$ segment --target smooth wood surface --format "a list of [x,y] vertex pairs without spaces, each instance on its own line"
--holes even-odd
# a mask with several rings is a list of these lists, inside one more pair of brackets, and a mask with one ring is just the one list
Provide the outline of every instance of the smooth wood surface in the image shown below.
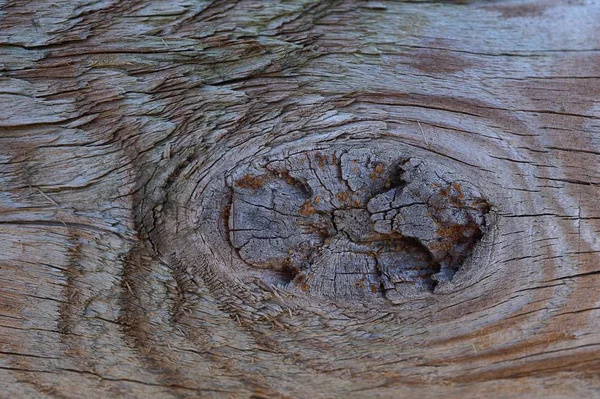
[[[42,398],[289,398],[440,397],[539,398],[600,397],[600,205],[600,3],[596,0],[562,0],[446,2],[295,1],[4,1],[0,10],[0,396]],[[426,165],[427,171],[385,187],[385,181],[350,206],[335,187],[345,182],[353,193],[400,161]],[[389,228],[378,225],[376,239],[361,235],[382,205],[370,199],[401,186],[413,193],[412,210],[401,211],[410,202],[386,202],[398,212],[388,217]],[[407,235],[397,248],[426,262],[412,270],[383,268],[371,249]],[[439,196],[443,186],[465,189],[468,204],[456,205],[462,193],[452,190],[448,216],[438,217],[423,193]],[[322,173],[292,165],[302,152],[318,158],[355,151],[356,157],[322,163]],[[330,216],[326,235],[306,235],[306,219]],[[468,228],[460,239],[430,227],[441,220]],[[260,197],[284,198],[264,212],[240,206]],[[259,184],[267,160],[276,159],[287,166]],[[310,173],[322,178],[331,165],[331,179],[302,186]],[[460,210],[481,200],[490,206],[482,213]],[[329,197],[330,209],[314,198],[317,190]],[[332,253],[317,259],[311,254],[327,250]],[[346,240],[337,247],[331,236]],[[405,288],[387,291],[400,282]]]

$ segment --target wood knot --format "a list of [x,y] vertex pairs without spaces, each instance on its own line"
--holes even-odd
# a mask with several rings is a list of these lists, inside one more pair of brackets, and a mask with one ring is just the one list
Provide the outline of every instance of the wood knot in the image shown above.
[[393,152],[350,148],[329,151],[306,151],[287,156],[274,156],[257,165],[239,167],[230,177],[231,200],[227,207],[228,240],[241,259],[252,268],[264,270],[265,279],[299,292],[336,299],[381,296],[388,298],[409,298],[434,292],[436,285],[451,280],[483,235],[485,228],[485,216],[490,207],[473,186],[465,181],[454,181],[428,166],[424,161],[412,158],[396,158]]

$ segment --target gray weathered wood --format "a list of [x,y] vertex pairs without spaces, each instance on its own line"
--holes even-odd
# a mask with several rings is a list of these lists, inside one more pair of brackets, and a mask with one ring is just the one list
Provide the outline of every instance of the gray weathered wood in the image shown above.
[[600,334],[597,327],[600,308],[600,3],[596,0],[542,0],[453,3],[442,2],[292,1],[8,1],[0,2],[0,397],[137,397],[287,397],[291,398],[370,397],[594,397],[600,391]]

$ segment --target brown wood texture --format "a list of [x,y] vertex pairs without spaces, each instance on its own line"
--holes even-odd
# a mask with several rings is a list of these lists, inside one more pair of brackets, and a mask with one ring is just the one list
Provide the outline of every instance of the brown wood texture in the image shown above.
[[63,398],[287,398],[442,397],[539,398],[600,397],[600,205],[600,3],[596,0],[559,0],[446,2],[133,0],[129,1],[3,0],[0,8],[0,397]]

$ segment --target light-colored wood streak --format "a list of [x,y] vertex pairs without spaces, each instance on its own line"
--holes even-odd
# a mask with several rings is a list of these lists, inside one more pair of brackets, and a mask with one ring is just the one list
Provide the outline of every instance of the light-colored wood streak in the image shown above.
[[[0,0],[0,383],[2,395],[28,397],[292,398],[369,397],[592,397],[600,391],[600,335],[597,328],[600,306],[600,35],[600,3],[596,0],[543,0],[453,3],[439,2],[287,1],[99,1],[89,2]],[[453,277],[413,297],[389,301],[350,289],[340,296],[275,281],[265,268],[247,266],[245,260],[263,259],[259,248],[242,257],[230,234],[235,184],[227,180],[245,165],[258,165],[274,155],[321,151],[329,156],[346,147],[424,161],[448,182],[473,189],[490,207],[480,240]]]

